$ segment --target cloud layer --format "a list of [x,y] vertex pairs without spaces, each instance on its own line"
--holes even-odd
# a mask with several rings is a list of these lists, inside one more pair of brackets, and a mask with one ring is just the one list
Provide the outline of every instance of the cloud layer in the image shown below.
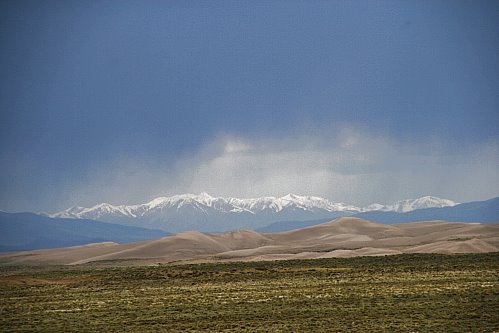
[[213,195],[247,197],[293,193],[304,195],[316,195],[339,201],[362,205],[377,202],[384,203],[426,195],[433,195],[460,201],[480,200],[498,195],[499,181],[499,145],[495,142],[467,147],[451,147],[431,138],[418,144],[396,142],[387,137],[375,135],[357,128],[343,126],[335,131],[315,130],[312,134],[294,134],[287,137],[243,137],[231,135],[222,135],[207,143],[196,152],[185,155],[174,161],[154,161],[145,157],[123,157],[108,165],[89,170],[85,180],[66,186],[64,204],[90,205],[104,201],[115,203],[134,203],[143,202],[158,196],[190,192],[197,193],[205,191]]

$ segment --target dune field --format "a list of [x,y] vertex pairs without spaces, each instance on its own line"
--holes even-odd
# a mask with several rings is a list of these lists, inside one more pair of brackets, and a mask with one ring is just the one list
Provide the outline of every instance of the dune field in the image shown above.
[[260,233],[250,230],[241,230],[223,233],[211,234],[194,231],[184,232],[155,240],[132,243],[120,244],[110,242],[55,249],[7,253],[0,256],[0,263],[9,264],[64,264],[68,265],[92,263],[112,263],[130,265],[145,265],[157,263],[179,262],[244,261],[328,258],[338,257],[377,256],[407,253],[482,253],[499,251],[499,224],[488,225],[439,221],[418,222],[394,225],[380,224],[356,218],[343,217],[333,221],[310,227],[279,233]]

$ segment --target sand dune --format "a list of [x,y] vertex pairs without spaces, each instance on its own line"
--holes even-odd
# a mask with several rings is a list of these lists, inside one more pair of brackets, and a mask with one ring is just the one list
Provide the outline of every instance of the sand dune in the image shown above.
[[58,249],[19,252],[0,255],[0,264],[79,264],[117,261],[138,264],[179,261],[230,260],[279,260],[388,255],[403,253],[441,253],[494,252],[499,250],[499,224],[486,225],[437,221],[418,222],[395,225],[384,225],[356,218],[344,217],[333,221],[318,225],[286,232],[269,234],[261,234],[251,230],[241,230],[218,234],[207,234],[194,231],[185,232],[155,240],[124,244],[102,243]]
[[361,249],[351,250],[335,250],[322,255],[316,258],[325,258],[346,257],[367,256],[381,256],[386,255],[401,254],[402,252],[393,249],[377,248],[366,247]]
[[381,238],[387,235],[398,235],[398,230],[394,226],[381,224],[368,221],[356,218],[347,218],[343,217],[330,222],[328,222],[318,225],[290,231],[286,232],[271,234],[267,234],[268,237],[278,241],[299,241],[299,242],[316,240],[322,237],[332,236],[347,235],[366,236],[370,238]]
[[442,253],[446,254],[451,253],[473,253],[494,252],[498,250],[496,247],[482,240],[474,238],[469,240],[463,241],[441,241],[429,244],[422,245],[408,248],[403,251],[406,253]]

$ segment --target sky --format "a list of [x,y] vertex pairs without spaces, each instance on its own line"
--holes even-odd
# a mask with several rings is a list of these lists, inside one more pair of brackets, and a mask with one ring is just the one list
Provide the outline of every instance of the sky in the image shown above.
[[0,207],[1,211],[58,211],[74,205],[89,206],[102,202],[131,204],[146,202],[158,196],[205,192],[215,196],[280,196],[289,193],[321,196],[335,201],[361,205],[432,195],[463,202],[499,196],[499,1],[313,1],[125,1],[44,1],[2,0],[0,4]]

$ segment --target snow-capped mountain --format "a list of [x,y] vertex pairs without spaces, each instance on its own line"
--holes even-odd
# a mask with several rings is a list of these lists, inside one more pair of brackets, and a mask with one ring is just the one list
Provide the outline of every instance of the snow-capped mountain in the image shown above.
[[247,199],[235,198],[213,197],[204,192],[200,194],[185,194],[168,197],[159,197],[147,203],[134,205],[119,205],[115,206],[107,203],[102,203],[89,208],[81,207],[72,207],[66,210],[50,215],[51,217],[68,218],[83,218],[108,221],[119,218],[151,218],[161,216],[168,218],[176,215],[189,213],[203,216],[220,215],[249,215],[253,216],[278,215],[288,212],[303,213],[360,212],[361,208],[341,203],[333,203],[324,198],[309,196],[299,196],[291,194],[281,197],[264,197]]
[[419,209],[433,208],[437,208],[453,206],[457,205],[457,203],[451,200],[438,198],[431,196],[426,196],[416,199],[410,199],[399,201],[395,203],[388,205],[376,204],[372,204],[368,206],[363,209],[364,212],[369,211],[392,211],[402,213],[413,211]]
[[159,197],[147,203],[132,205],[113,205],[106,203],[99,204],[89,208],[75,207],[50,215],[52,217],[90,219],[129,225],[157,228],[172,232],[194,229],[202,231],[221,231],[245,227],[254,228],[260,227],[276,221],[293,220],[301,220],[323,218],[333,218],[362,212],[379,210],[388,211],[405,212],[422,208],[452,206],[456,204],[452,201],[433,197],[427,197],[411,200],[405,200],[389,205],[374,204],[361,208],[343,203],[334,203],[324,198],[312,196],[300,196],[291,194],[281,197],[264,197],[247,199],[235,198],[213,197],[206,193],[177,195],[170,197]]

